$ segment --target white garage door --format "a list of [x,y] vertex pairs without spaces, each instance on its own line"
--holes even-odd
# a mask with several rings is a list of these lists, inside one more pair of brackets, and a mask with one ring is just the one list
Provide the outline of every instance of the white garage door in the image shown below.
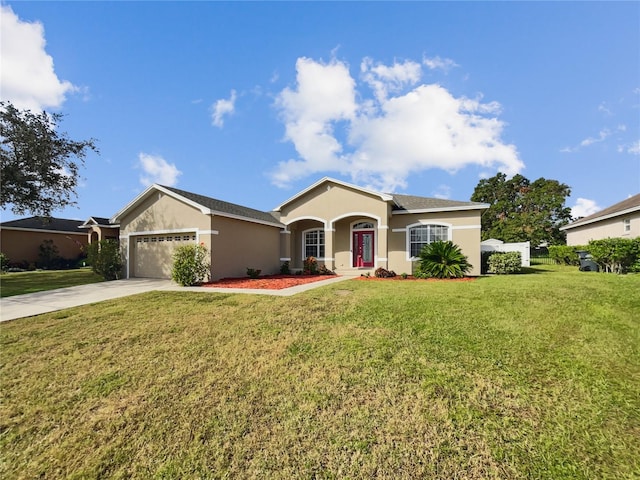
[[148,235],[134,237],[134,249],[133,276],[147,278],[171,278],[172,260],[172,255],[174,250],[177,246],[196,243],[196,233],[191,233]]

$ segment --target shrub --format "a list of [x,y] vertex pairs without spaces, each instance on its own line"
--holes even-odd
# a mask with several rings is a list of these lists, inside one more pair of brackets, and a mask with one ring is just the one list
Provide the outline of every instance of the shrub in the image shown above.
[[303,273],[309,275],[313,275],[318,274],[318,265],[317,261],[314,257],[310,256],[304,260],[303,265]]
[[520,252],[492,252],[492,254],[488,260],[488,272],[496,274],[508,274],[519,273],[521,270],[521,256]]
[[49,239],[45,239],[39,247],[39,250],[37,266],[44,269],[59,269],[63,261],[59,254],[59,251],[53,240]]
[[247,268],[246,271],[248,277],[252,279],[257,279],[259,276],[261,272],[261,269],[259,269]]
[[564,245],[553,245],[548,247],[549,254],[550,258],[558,264],[567,265],[571,265],[575,266],[579,265],[579,257],[576,250],[581,250],[581,247],[575,247]]
[[290,269],[290,265],[289,261],[284,261],[280,267],[280,274],[284,275],[288,275],[291,273]]
[[101,276],[106,280],[111,280],[120,279],[123,265],[118,242],[112,239],[108,239],[97,242],[94,242],[88,245],[88,254],[87,259],[90,264],[93,271]]
[[9,267],[9,260],[7,256],[3,253],[0,252],[0,271],[5,272]]
[[189,286],[198,284],[209,279],[210,269],[210,264],[208,258],[208,249],[202,244],[198,245],[181,245],[174,250],[173,256],[172,279],[178,284],[182,286]]
[[375,277],[382,278],[391,278],[396,276],[396,274],[394,271],[390,271],[385,269],[381,267],[377,268],[374,273]]
[[459,246],[450,241],[436,241],[423,247],[420,253],[419,273],[428,277],[441,278],[456,278],[463,277],[472,267],[467,258],[462,252]]
[[635,266],[640,260],[640,236],[634,239],[610,238],[599,240],[593,240],[589,242],[587,249],[592,256],[593,260],[600,265],[602,271],[620,274],[635,270]]
[[320,275],[335,275],[335,272],[331,270],[323,264],[319,267],[317,273]]

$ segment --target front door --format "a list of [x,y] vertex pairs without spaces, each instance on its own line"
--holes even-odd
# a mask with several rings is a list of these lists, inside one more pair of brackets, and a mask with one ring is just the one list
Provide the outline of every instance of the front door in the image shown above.
[[374,231],[357,231],[353,233],[353,267],[374,267]]

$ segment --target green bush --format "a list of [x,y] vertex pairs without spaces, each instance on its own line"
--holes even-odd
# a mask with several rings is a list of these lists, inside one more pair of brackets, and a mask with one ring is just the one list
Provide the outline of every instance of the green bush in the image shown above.
[[472,267],[467,258],[462,252],[459,246],[450,241],[436,241],[423,247],[420,253],[419,267],[417,271],[419,278],[424,278],[423,275],[428,277],[439,278],[457,278],[464,277]]
[[9,260],[7,256],[3,253],[0,252],[0,271],[5,272],[9,267]]
[[488,259],[488,272],[496,274],[510,274],[519,273],[521,270],[521,265],[522,261],[520,252],[492,252],[492,255]]
[[576,252],[579,250],[585,250],[586,248],[563,245],[553,245],[548,247],[549,256],[558,264],[564,265],[568,265],[579,266],[579,257]]
[[610,238],[599,240],[593,240],[589,242],[587,249],[592,256],[593,260],[599,265],[602,271],[616,273],[620,274],[635,270],[640,259],[640,236],[634,239]]
[[317,261],[315,257],[309,256],[303,262],[303,273],[307,275],[314,275],[318,274],[318,265]]
[[247,268],[246,271],[248,277],[252,279],[258,279],[261,273],[261,269],[259,269]]
[[96,273],[100,275],[106,280],[113,280],[121,278],[123,264],[118,241],[111,239],[107,239],[98,242],[94,242],[88,245],[87,260],[91,266],[92,270]]
[[51,239],[45,239],[39,247],[37,267],[44,269],[60,269],[63,259],[60,257],[58,248]]
[[182,286],[187,286],[196,285],[204,281],[209,279],[210,271],[210,264],[208,258],[208,249],[202,244],[198,245],[182,245],[176,248],[173,255],[172,279],[178,284]]
[[288,261],[284,261],[280,267],[280,274],[284,275],[288,275],[291,273],[290,266],[290,262]]

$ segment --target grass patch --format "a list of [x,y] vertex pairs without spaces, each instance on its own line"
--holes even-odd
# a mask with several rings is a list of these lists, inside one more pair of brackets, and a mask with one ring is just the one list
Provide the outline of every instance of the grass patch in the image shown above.
[[541,266],[534,275],[496,276],[472,282],[344,282],[288,297],[157,291],[100,304],[99,308],[66,309],[64,318],[51,314],[9,322],[0,328],[0,448],[3,452],[1,478],[63,477],[68,478],[514,478],[636,478],[640,467],[640,327],[640,275],[621,276],[579,272],[573,268]]
[[89,268],[80,268],[82,269],[64,270],[45,270],[25,272],[17,272],[3,273],[0,277],[0,297],[6,297],[10,296],[49,290],[79,285],[89,284],[104,281],[102,277],[96,274]]

